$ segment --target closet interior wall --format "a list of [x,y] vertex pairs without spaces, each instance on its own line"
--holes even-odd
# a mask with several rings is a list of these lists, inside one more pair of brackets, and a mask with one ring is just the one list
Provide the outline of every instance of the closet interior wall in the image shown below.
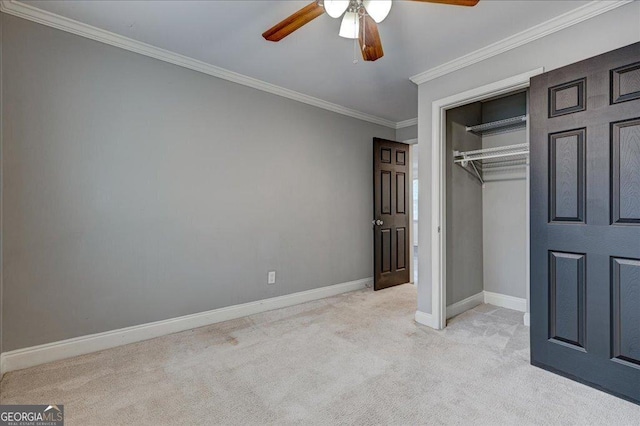
[[467,131],[466,127],[496,121],[527,114],[527,92],[522,92],[486,101],[473,103],[447,111],[446,119],[446,297],[448,306],[477,295],[483,291],[526,299],[526,246],[527,240],[526,217],[526,163],[482,171],[485,184],[481,183],[471,167],[464,168],[454,163],[454,151],[466,151],[527,143],[527,130],[525,126],[487,133],[481,135]]
[[[486,183],[483,192],[483,278],[485,291],[520,298],[526,298],[526,248],[527,240],[526,217],[526,196],[527,192],[526,165],[521,164],[513,167],[502,167],[493,171],[485,170],[483,175]],[[527,92],[521,93],[482,103],[482,123],[492,122],[527,114]],[[488,148],[527,143],[527,128],[523,127],[519,129],[487,134],[482,137],[482,148]]]
[[482,137],[465,130],[467,126],[482,123],[482,102],[477,102],[446,111],[446,118],[446,284],[446,297],[447,305],[452,305],[483,291],[483,192],[481,184],[473,174],[453,163],[453,152],[482,149]]

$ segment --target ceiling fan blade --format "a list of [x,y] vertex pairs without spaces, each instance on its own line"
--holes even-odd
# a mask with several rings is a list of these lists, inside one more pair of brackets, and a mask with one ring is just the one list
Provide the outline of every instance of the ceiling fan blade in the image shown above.
[[473,7],[474,6],[480,1],[478,0],[411,0],[413,1],[422,2],[437,3],[450,5],[465,6]]
[[362,19],[359,34],[359,42],[364,61],[375,61],[384,56],[382,45],[376,22],[369,16],[365,15]]
[[275,42],[279,41],[319,16],[324,13],[324,8],[314,1],[314,2],[310,4],[293,14],[262,34],[262,35],[266,40]]

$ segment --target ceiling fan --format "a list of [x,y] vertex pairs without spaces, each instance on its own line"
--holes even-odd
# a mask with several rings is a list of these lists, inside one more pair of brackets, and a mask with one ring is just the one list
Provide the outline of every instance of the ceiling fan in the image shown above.
[[[317,0],[293,14],[262,34],[266,40],[274,42],[279,41],[319,16],[326,12],[330,17],[335,18],[343,17],[339,33],[341,37],[352,39],[358,39],[364,61],[375,61],[384,55],[377,24],[383,21],[389,13],[393,0]],[[463,6],[475,6],[480,0],[411,0],[413,1]]]

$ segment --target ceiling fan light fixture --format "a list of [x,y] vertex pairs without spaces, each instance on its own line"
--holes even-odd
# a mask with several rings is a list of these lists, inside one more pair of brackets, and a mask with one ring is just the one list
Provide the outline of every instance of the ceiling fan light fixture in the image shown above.
[[345,13],[340,27],[339,36],[344,38],[351,39],[357,39],[359,36],[359,20],[358,13],[349,11]]
[[388,15],[390,11],[392,4],[392,0],[364,0],[363,3],[368,15],[377,23],[382,22]]
[[324,0],[323,4],[325,11],[330,17],[334,18],[338,18],[346,11],[349,6],[350,2],[349,0]]

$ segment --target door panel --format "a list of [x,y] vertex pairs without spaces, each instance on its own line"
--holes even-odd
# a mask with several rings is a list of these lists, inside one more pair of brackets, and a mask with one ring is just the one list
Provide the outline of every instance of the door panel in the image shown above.
[[391,272],[392,264],[392,252],[391,229],[380,229],[381,241],[382,260],[381,265],[381,273],[387,273]]
[[550,136],[550,161],[549,170],[550,176],[549,180],[550,184],[550,221],[559,222],[563,221],[584,222],[585,186],[584,172],[585,164],[585,154],[584,145],[586,128],[573,131],[557,133]]
[[374,289],[377,290],[409,282],[410,275],[408,258],[409,252],[409,217],[407,203],[409,199],[408,164],[408,145],[400,143],[374,138],[374,276]]
[[396,228],[396,242],[397,240],[396,248],[397,270],[403,270],[407,269],[406,258],[406,228]]
[[617,103],[624,102],[640,98],[640,62],[628,65],[612,70],[612,84],[611,103]]
[[554,252],[550,252],[550,330],[550,338],[573,345],[579,348],[584,348],[585,326],[585,267],[584,254]]
[[633,401],[640,402],[640,42],[630,46],[532,78],[530,90],[531,155],[531,364],[551,370]]
[[612,124],[612,186],[612,202],[613,222],[619,224],[640,224],[640,119],[626,121]]
[[406,182],[406,177],[405,173],[399,172],[396,175],[396,213],[406,215],[407,211],[406,210],[406,199],[405,195],[407,187]]
[[612,294],[613,298],[612,309],[613,333],[613,358],[628,362],[640,366],[640,311],[638,307],[640,303],[640,259],[628,259],[612,258]]

